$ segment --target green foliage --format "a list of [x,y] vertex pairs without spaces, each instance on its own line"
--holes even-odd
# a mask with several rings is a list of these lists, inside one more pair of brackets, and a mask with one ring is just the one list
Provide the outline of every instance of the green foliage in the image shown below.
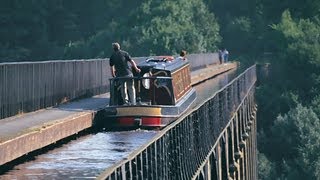
[[282,19],[280,23],[272,27],[282,35],[282,39],[278,40],[285,42],[286,46],[281,48],[284,55],[282,59],[283,63],[283,68],[286,68],[287,70],[285,77],[289,77],[290,75],[290,80],[295,81],[290,83],[291,88],[297,90],[302,99],[306,101],[310,101],[314,95],[316,95],[319,88],[319,82],[320,76],[319,72],[320,68],[320,25],[319,21],[311,21],[308,19],[300,19],[298,22],[292,19],[289,11],[285,11],[282,16]]
[[149,46],[149,52],[157,54],[162,53],[168,53],[170,54],[179,52],[181,49],[185,49],[190,52],[213,52],[216,48],[216,44],[220,41],[218,31],[219,27],[215,20],[214,14],[209,13],[204,3],[199,0],[194,0],[190,1],[186,0],[172,1],[167,0],[162,2],[154,1],[148,1],[142,4],[141,9],[141,13],[137,20],[140,26],[140,31],[142,35],[139,42],[139,46],[147,50]]
[[[277,148],[275,149],[276,153],[273,153],[273,158],[279,161],[285,160],[288,164],[290,171],[283,171],[278,173],[286,173],[285,177],[295,177],[295,179],[303,178],[304,177],[309,177],[306,179],[313,179],[319,175],[320,171],[320,131],[319,133],[320,125],[320,121],[316,114],[309,108],[304,107],[300,104],[298,104],[297,107],[291,110],[283,116],[279,116],[276,120],[274,124],[271,129],[273,137],[270,143]],[[297,174],[295,171],[301,172]]]
[[313,110],[317,115],[319,118],[320,116],[320,95],[317,95],[312,101],[311,106]]
[[[92,45],[93,49],[88,49],[87,40],[89,37],[94,36],[102,29],[106,31],[116,21],[119,23],[124,23],[117,15],[120,9],[126,12],[130,10],[131,6],[135,6],[139,1],[130,2],[98,0],[93,2],[71,0],[65,1],[61,0],[49,1],[37,1],[5,0],[1,2],[0,11],[0,20],[1,26],[0,31],[1,35],[0,48],[0,57],[1,61],[45,60],[53,59],[86,58],[92,58],[101,52],[102,46],[97,49],[96,44]],[[128,14],[124,13],[122,17],[126,18]],[[126,2],[126,6],[122,5]],[[113,38],[111,33],[109,36]]]
[[[250,52],[251,47],[252,39],[253,38],[251,34],[253,30],[251,18],[250,20],[248,17],[240,16],[242,17],[236,17],[229,21],[226,25],[224,33],[229,35],[225,37],[226,45],[224,45],[230,49],[235,50],[239,52],[243,52],[243,51],[247,53]],[[235,44],[234,39],[238,39],[236,43]]]
[[278,25],[273,25],[273,28],[282,32],[286,38],[298,39],[297,38],[301,37],[302,33],[300,29],[297,28],[297,24],[295,23],[291,17],[290,13],[287,9],[282,15],[282,19],[280,24]]
[[277,3],[273,3],[272,1],[264,0],[263,3],[266,20],[270,23],[271,22],[275,22],[277,21],[281,18],[281,14],[287,9],[291,12],[293,13],[294,17],[303,18],[311,18],[316,16],[319,15],[320,3],[318,0],[308,0],[304,1],[298,0],[287,0],[277,1]]
[[[231,57],[241,54],[240,60],[242,64],[262,63],[271,62],[271,68],[267,79],[256,89],[256,97],[259,108],[258,114],[259,144],[259,151],[264,154],[259,154],[259,179],[312,179],[320,176],[319,145],[319,137],[320,97],[319,93],[320,87],[320,0],[286,0],[274,2],[267,0],[246,0],[242,1],[230,0],[178,0],[174,1],[140,0],[131,1],[115,0],[102,0],[90,1],[68,0],[40,1],[2,0],[0,8],[0,61],[42,60],[57,59],[82,59],[99,57],[103,58],[111,56],[111,43],[116,41],[133,56],[145,56],[153,54],[175,54],[185,48],[189,53],[212,52],[218,48],[226,47],[230,52]],[[265,58],[266,54],[270,54],[273,58]]]
[[[240,53],[244,57],[239,59],[242,64],[251,62],[262,63],[266,62],[265,54],[271,54],[273,58],[267,59],[271,64],[267,79],[257,87],[256,98],[259,106],[258,119],[259,138],[258,142],[260,151],[265,154],[277,170],[273,176],[269,177],[260,171],[269,171],[266,167],[267,162],[258,164],[260,169],[259,174],[261,179],[316,179],[319,161],[316,157],[318,149],[317,139],[320,135],[316,133],[320,112],[319,108],[320,72],[319,66],[320,56],[319,36],[320,32],[319,14],[320,1],[314,0],[303,1],[295,0],[287,0],[276,2],[265,0],[260,1],[252,0],[239,1],[231,0],[207,0],[210,9],[214,11],[221,27],[222,45],[228,48],[232,54]],[[309,139],[312,143],[305,143]]]
[[[100,31],[85,41],[86,46],[90,49],[91,56],[108,56],[111,52],[110,44],[115,41],[120,42],[122,48],[130,52],[134,56],[145,56],[151,54],[176,54],[182,49],[186,49],[189,53],[202,52],[212,52],[217,48],[217,44],[220,42],[219,27],[215,19],[214,15],[209,12],[204,3],[200,0],[194,0],[190,1],[186,0],[172,1],[161,1],[149,0],[137,5],[130,10],[130,17],[127,21],[127,16],[123,17],[119,17],[119,21],[111,21],[107,26],[107,28]],[[123,26],[122,24],[128,24],[127,26]],[[73,46],[67,48],[72,49]]]
[[220,33],[223,39],[222,43],[220,47],[225,47],[230,50],[231,54],[236,54],[236,57],[243,55],[256,55],[258,50],[262,49],[264,45],[263,40],[263,34],[267,26],[263,22],[262,16],[263,10],[261,2],[256,0],[246,0],[242,1],[230,0],[206,0],[210,9],[214,12],[217,17],[221,29]]
[[204,52],[212,52],[217,49],[217,45],[221,39],[219,33],[219,26],[214,15],[210,12],[202,0],[196,0],[160,1],[152,0],[144,1],[140,0],[132,1],[99,0],[90,2],[73,0],[65,1],[61,0],[51,1],[36,1],[4,0],[0,9],[0,20],[1,24],[0,33],[2,34],[0,44],[0,61],[40,60],[57,59],[69,59],[84,58],[107,57],[111,55],[111,43],[116,41],[120,43],[123,49],[128,51],[135,56],[146,56],[150,54],[176,54],[182,49],[186,49],[189,53]]
[[262,153],[258,153],[258,175],[259,179],[266,180],[271,180],[275,179],[274,173],[275,169],[273,168],[275,168],[273,163],[269,161],[267,157],[263,154]]
[[[274,31],[271,38],[274,42],[274,53],[277,57],[271,60],[271,67],[268,81],[257,88],[257,99],[260,109],[258,114],[259,124],[259,147],[260,151],[267,155],[270,161],[274,163],[277,169],[275,177],[279,179],[316,179],[319,175],[319,146],[320,148],[319,119],[320,115],[319,84],[320,75],[319,62],[320,58],[319,53],[319,40],[320,28],[319,20],[314,17],[307,19],[296,18],[299,13],[294,11],[293,16],[288,9],[283,13],[278,24],[270,26]],[[275,118],[278,114],[284,114],[279,116]],[[300,103],[304,104],[303,107]],[[308,108],[311,102],[310,108]]]

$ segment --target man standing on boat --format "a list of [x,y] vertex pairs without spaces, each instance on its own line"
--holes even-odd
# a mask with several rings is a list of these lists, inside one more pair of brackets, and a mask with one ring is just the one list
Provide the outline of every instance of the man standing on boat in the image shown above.
[[[129,77],[127,78],[133,77],[133,74],[131,69],[128,64],[128,61],[132,66],[136,72],[140,73],[141,71],[137,66],[128,53],[124,51],[120,50],[120,46],[119,43],[112,43],[112,47],[114,51],[112,54],[110,58],[110,62],[111,72],[112,77]],[[121,93],[124,104],[127,105],[131,104],[135,105],[136,103],[136,97],[135,93],[134,80],[132,79],[128,79],[126,80],[120,80],[121,84]],[[129,96],[128,98],[128,94],[129,92]],[[130,100],[129,102],[129,98],[130,96]]]

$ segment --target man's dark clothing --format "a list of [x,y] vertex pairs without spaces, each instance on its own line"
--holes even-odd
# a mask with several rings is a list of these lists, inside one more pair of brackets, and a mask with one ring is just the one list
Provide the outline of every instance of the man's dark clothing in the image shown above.
[[110,58],[110,66],[113,66],[114,64],[116,71],[116,76],[120,76],[118,77],[125,76],[132,76],[132,71],[127,62],[132,60],[130,56],[127,52],[120,50],[116,50],[118,51],[114,51]]

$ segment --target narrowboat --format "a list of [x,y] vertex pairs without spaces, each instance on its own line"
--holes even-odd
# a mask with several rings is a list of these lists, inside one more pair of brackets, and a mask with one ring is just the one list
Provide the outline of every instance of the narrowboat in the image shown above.
[[[191,107],[196,98],[196,93],[194,89],[191,85],[190,64],[188,60],[183,60],[180,58],[175,58],[172,56],[157,56],[151,57],[136,65],[141,69],[141,73],[134,73],[134,77],[117,77],[110,79],[110,100],[109,105],[104,110],[106,123],[112,126],[123,127],[142,127],[149,128],[164,127],[179,117]],[[124,104],[121,97],[120,86],[123,81],[127,81],[133,79],[136,93],[136,104]]]

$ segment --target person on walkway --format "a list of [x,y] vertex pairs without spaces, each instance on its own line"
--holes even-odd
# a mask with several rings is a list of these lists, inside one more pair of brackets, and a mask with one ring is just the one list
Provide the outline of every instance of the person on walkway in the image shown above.
[[[136,72],[140,73],[141,71],[137,66],[128,53],[125,51],[120,50],[120,46],[119,43],[112,43],[113,52],[110,58],[110,62],[111,72],[112,77],[133,77],[132,69],[129,67],[128,62],[132,65]],[[125,80],[121,81],[121,94],[124,104],[127,105],[131,104],[135,105],[136,103],[136,97],[135,93],[134,80],[132,79],[127,79],[129,80]],[[129,96],[128,98],[128,94],[129,92]],[[130,100],[129,102],[129,98],[130,96]]]
[[222,58],[223,54],[222,50],[219,49],[218,52],[219,59],[219,63],[222,64],[222,62],[223,56]]
[[224,48],[223,55],[224,62],[227,63],[228,62],[229,54],[229,53],[226,48]]

